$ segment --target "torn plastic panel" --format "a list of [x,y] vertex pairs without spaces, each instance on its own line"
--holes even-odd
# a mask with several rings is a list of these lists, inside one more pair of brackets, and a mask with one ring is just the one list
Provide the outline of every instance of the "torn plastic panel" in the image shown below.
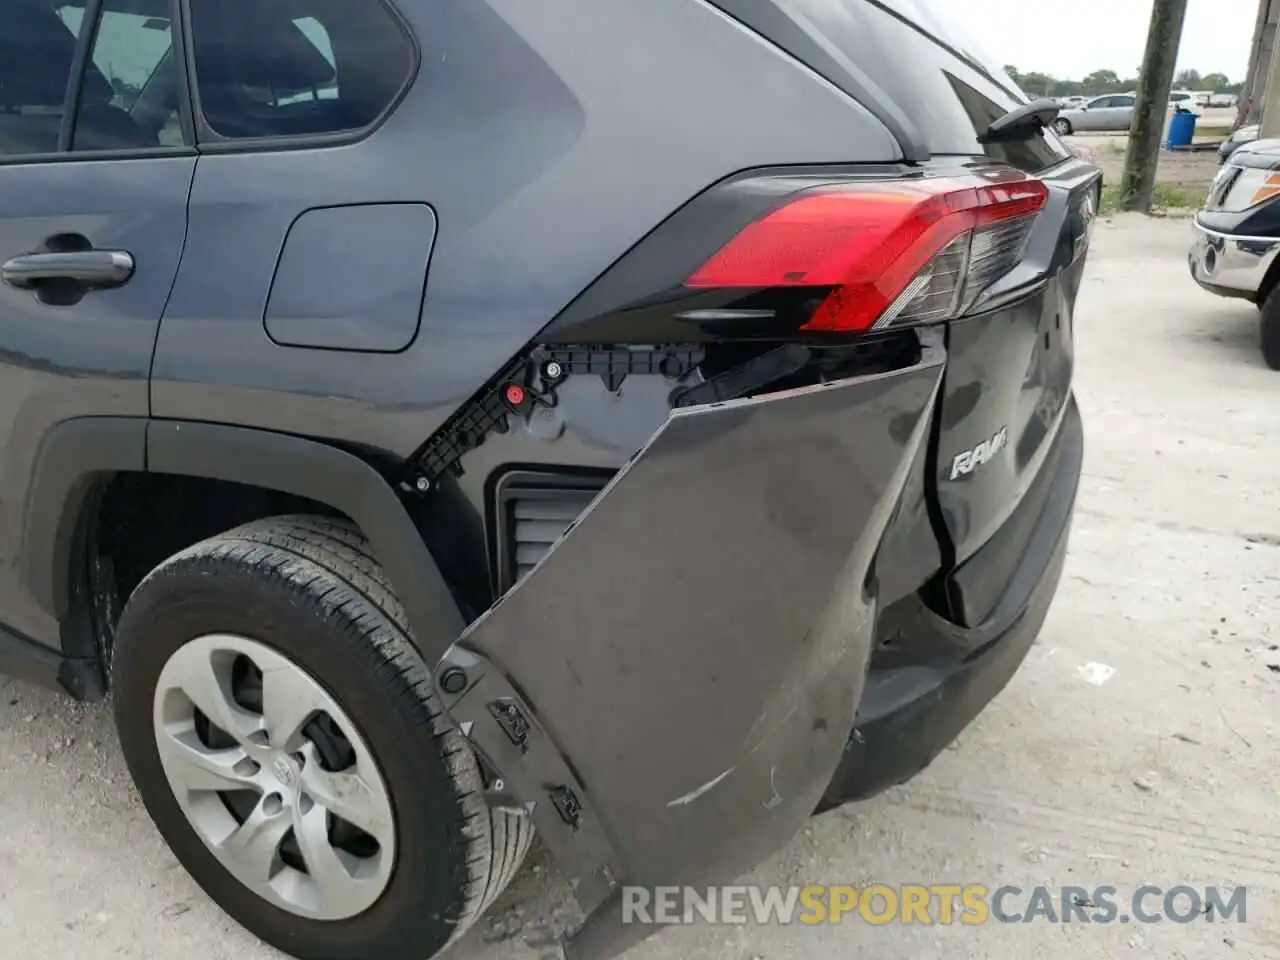
[[495,801],[524,805],[571,880],[589,920],[568,944],[571,957],[607,958],[654,930],[621,923],[620,895],[623,885],[680,885],[732,879],[784,845],[812,813],[842,755],[863,685],[875,620],[874,556],[928,425],[944,363],[944,351],[931,339],[917,363],[905,369],[729,402],[678,409],[533,570],[464,634],[436,668],[437,684],[446,709],[502,778]]

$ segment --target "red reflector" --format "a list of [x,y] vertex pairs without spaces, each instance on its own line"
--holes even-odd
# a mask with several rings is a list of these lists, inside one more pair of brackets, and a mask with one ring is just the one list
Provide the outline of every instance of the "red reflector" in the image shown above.
[[508,404],[514,407],[520,406],[525,401],[525,390],[517,384],[511,384],[506,387],[505,396]]
[[869,329],[939,251],[962,233],[987,225],[1035,214],[1044,206],[1049,191],[1043,182],[1016,171],[1000,170],[995,176],[856,184],[807,192],[747,226],[688,279],[686,286],[700,288],[836,286],[805,326],[807,330],[852,331]]

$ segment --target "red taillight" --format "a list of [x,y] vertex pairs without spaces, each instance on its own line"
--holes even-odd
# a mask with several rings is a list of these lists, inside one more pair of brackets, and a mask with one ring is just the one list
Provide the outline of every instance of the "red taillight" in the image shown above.
[[922,315],[914,308],[909,319],[935,319],[939,311],[951,312],[961,300],[969,263],[971,237],[989,228],[1031,218],[1044,206],[1048,193],[1045,183],[1015,171],[1000,170],[994,176],[852,184],[804,193],[743,229],[685,282],[695,288],[835,287],[807,321],[803,329],[822,331],[861,331],[900,318],[917,300],[930,302]]

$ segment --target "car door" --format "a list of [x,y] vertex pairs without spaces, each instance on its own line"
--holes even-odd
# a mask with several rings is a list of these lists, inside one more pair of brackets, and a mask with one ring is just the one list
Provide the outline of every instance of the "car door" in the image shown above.
[[1107,112],[1108,118],[1107,130],[1128,130],[1131,124],[1135,98],[1127,95],[1119,95],[1111,98],[1111,102]]
[[0,561],[0,621],[12,633],[54,648],[60,647],[60,602],[10,562],[22,545],[28,487],[41,446],[57,423],[79,417],[148,415],[148,375],[158,324],[177,270],[186,230],[186,204],[196,162],[180,117],[180,58],[171,56],[174,0],[6,0],[0,37]]
[[1100,131],[1108,128],[1110,106],[1113,98],[1109,96],[1103,96],[1090,101],[1083,105],[1080,117],[1080,123],[1076,125],[1076,130],[1089,131]]

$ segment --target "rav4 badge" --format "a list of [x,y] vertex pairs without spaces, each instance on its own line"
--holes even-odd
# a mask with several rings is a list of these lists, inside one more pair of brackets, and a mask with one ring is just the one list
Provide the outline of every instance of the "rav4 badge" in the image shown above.
[[974,447],[957,454],[952,461],[949,479],[953,480],[971,473],[991,460],[1007,446],[1007,427],[1002,427],[990,440],[985,440]]

